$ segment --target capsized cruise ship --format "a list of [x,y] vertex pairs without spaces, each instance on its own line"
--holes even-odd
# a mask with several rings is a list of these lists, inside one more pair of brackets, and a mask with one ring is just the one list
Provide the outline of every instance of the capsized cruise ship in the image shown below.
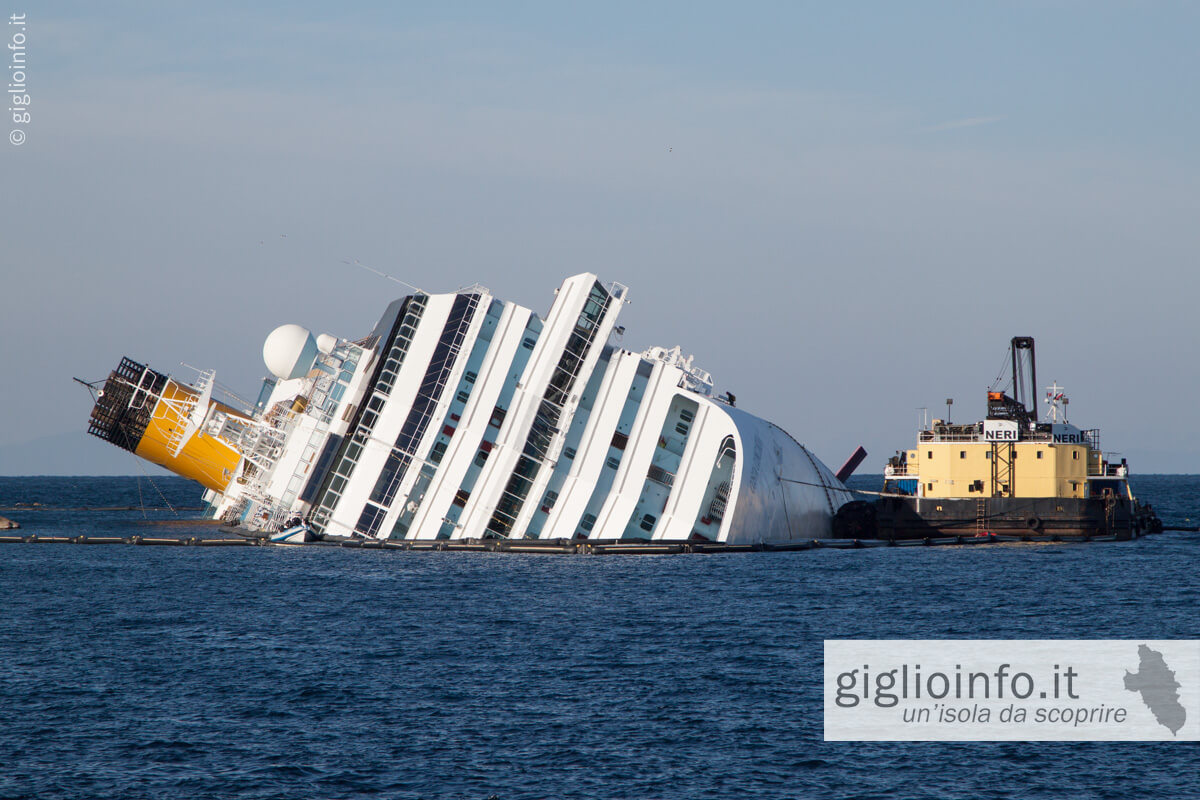
[[262,349],[269,376],[253,408],[214,399],[214,372],[205,371],[189,384],[125,357],[96,393],[88,432],[203,485],[211,516],[246,531],[299,531],[304,537],[415,540],[458,539],[541,539],[771,543],[830,538],[833,514],[852,497],[832,471],[781,428],[735,407],[733,394],[714,395],[712,378],[675,347],[633,352],[620,348],[617,322],[628,288],[582,273],[563,282],[545,319],[478,286],[444,294],[414,293],[392,302],[369,335],[353,341],[287,324],[272,331]]

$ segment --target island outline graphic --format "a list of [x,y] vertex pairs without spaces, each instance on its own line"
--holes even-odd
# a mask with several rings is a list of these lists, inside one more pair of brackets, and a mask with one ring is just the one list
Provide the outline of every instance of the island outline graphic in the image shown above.
[[1169,667],[1162,653],[1144,644],[1138,646],[1139,663],[1137,672],[1125,671],[1124,686],[1126,690],[1140,693],[1143,702],[1153,714],[1157,722],[1167,728],[1175,737],[1185,722],[1188,715],[1180,700],[1179,690],[1181,686],[1176,677],[1176,672]]

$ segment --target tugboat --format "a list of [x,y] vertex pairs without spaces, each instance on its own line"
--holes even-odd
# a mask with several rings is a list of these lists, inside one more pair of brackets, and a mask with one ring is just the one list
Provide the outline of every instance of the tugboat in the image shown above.
[[917,446],[890,458],[885,468],[882,491],[874,502],[857,501],[843,506],[834,519],[835,538],[900,540],[952,536],[990,536],[1029,539],[1103,538],[1128,539],[1163,530],[1151,506],[1138,503],[1129,485],[1127,460],[1112,461],[1102,453],[1098,428],[1082,430],[1067,421],[1068,399],[1057,382],[1046,390],[1046,420],[1037,420],[1035,344],[1032,337],[1021,336],[1011,339],[1012,396],[993,387],[987,393],[987,418],[979,423],[957,424],[936,418],[919,432]]

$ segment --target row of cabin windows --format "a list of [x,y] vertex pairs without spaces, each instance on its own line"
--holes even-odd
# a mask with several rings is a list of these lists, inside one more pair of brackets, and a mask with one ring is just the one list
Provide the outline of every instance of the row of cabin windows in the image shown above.
[[[620,450],[624,450],[628,443],[628,436],[618,432],[614,434],[610,447]],[[577,451],[573,448],[564,448],[562,455],[565,459],[572,460],[576,457]],[[609,467],[616,469],[619,463],[619,457],[610,457],[605,461]]]
[[[368,401],[352,440],[366,441],[370,436],[384,405],[384,398],[388,396],[414,336],[425,305],[424,300],[419,297],[413,300],[405,317],[393,338],[386,362],[379,378],[372,389],[372,396]],[[326,509],[326,516],[337,504],[349,478],[353,473],[362,450],[361,444],[351,444],[333,472],[335,477],[319,504],[318,513]]]
[[[455,357],[454,348],[464,334],[475,307],[474,295],[460,295],[455,299],[452,311],[444,326],[432,357],[427,366],[424,377],[395,444],[395,449],[377,478],[375,487],[370,496],[370,501],[389,508],[393,502],[402,478],[408,468],[414,448],[424,435],[438,398],[441,394]],[[432,461],[439,463],[445,451],[445,444]],[[453,435],[454,427],[447,426],[444,432],[447,437]],[[359,527],[360,532],[371,534],[375,533]],[[362,519],[367,520],[368,516],[364,510]],[[374,413],[368,411],[363,419]]]
[[[596,516],[590,513],[584,515],[579,526],[583,531],[588,532],[592,531],[597,520]],[[639,527],[643,530],[648,531],[652,531],[657,520],[656,516],[649,514],[644,514],[639,523]]]
[[415,298],[412,303],[393,340],[381,373],[379,381],[374,385],[374,390],[384,395],[390,394],[400,368],[404,360],[407,350],[411,344],[416,332],[425,304],[422,298]]
[[[1079,450],[1073,450],[1072,453],[1073,460],[1079,460]],[[1036,450],[1036,459],[1043,459],[1043,450]],[[965,450],[960,450],[959,455],[960,459],[964,459],[968,456]],[[932,460],[935,452],[931,450],[927,452],[927,459]],[[985,458],[991,460],[991,451],[985,451]],[[1012,458],[1016,458],[1019,452],[1014,450],[1012,454]],[[686,430],[680,432],[685,434]],[[679,430],[679,425],[676,429]]]
[[[435,443],[432,449],[428,460],[434,464],[440,464],[448,447],[449,442],[448,439],[453,436],[457,428],[453,425],[445,425],[441,435]],[[451,413],[449,416],[452,422],[458,422],[462,419],[460,415]]]
[[596,324],[602,317],[608,305],[608,294],[597,281],[561,354],[560,359],[546,388],[517,465],[487,526],[488,530],[506,536],[519,513],[538,473],[554,435],[564,407],[596,334]]

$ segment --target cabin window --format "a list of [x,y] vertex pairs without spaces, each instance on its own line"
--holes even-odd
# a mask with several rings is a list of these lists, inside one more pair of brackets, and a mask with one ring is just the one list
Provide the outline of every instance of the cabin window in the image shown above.
[[456,399],[461,403],[466,404],[469,398],[469,393],[466,391],[461,391],[456,395]]
[[474,383],[477,378],[477,373],[468,371],[464,375],[464,380],[468,383]]
[[566,448],[563,452],[564,457],[568,459],[574,459],[576,455],[576,450],[573,448]]
[[927,483],[927,491],[932,491],[933,489],[933,484],[931,483]]
[[675,426],[675,429],[678,434],[686,436],[690,427],[686,424],[681,422]]
[[960,451],[960,459],[965,459],[966,457],[966,451]]
[[989,461],[992,457],[992,452],[988,450],[985,454],[985,458]]
[[626,435],[619,432],[615,432],[611,442],[611,446],[621,450],[625,449],[628,442],[628,438]]
[[656,521],[656,517],[646,513],[642,518],[639,525],[642,530],[648,531],[652,531],[653,528]]
[[524,348],[532,350],[535,345],[534,339],[530,338],[525,338],[522,343],[522,345]]
[[1037,450],[1036,453],[1036,458],[1038,459],[1042,459],[1043,457],[1043,451],[1041,450]]
[[932,459],[933,457],[933,451],[931,450],[927,452],[927,458]]
[[619,464],[619,459],[615,457],[609,457],[606,461],[606,465],[610,468],[616,470]]
[[597,520],[597,516],[590,514],[585,514],[582,519],[580,526],[582,530],[590,532]]
[[1078,460],[1079,456],[1079,450],[1078,452],[1077,450],[1072,452],[1073,460]]
[[432,449],[429,460],[434,463],[440,463],[447,449],[447,444],[442,441],[438,441]]
[[680,418],[684,421],[690,423],[694,418],[693,412],[689,409],[684,409],[680,411]]
[[488,451],[480,451],[477,455],[474,461],[475,465],[482,468],[488,457]]

